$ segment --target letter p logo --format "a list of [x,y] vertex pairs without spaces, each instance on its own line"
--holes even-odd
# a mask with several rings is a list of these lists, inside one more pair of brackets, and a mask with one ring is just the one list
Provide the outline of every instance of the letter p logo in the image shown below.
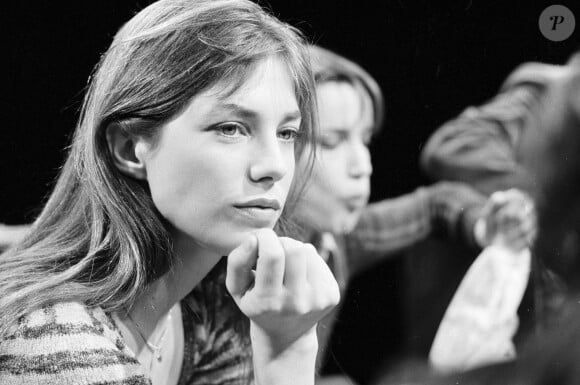
[[552,41],[562,41],[571,36],[575,28],[575,18],[572,12],[567,7],[560,5],[551,5],[545,9],[541,14],[538,21],[540,30],[544,37]]
[[552,28],[552,30],[556,30],[556,28],[558,25],[563,23],[565,19],[564,16],[558,15],[556,16],[550,16],[550,20],[553,21]]

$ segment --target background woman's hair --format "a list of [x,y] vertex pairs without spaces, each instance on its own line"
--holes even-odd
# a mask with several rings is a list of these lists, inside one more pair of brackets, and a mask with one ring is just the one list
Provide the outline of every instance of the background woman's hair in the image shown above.
[[534,250],[540,261],[562,278],[573,293],[580,292],[580,197],[580,64],[576,54],[566,67],[566,76],[550,84],[541,101],[532,112],[530,128],[523,133],[518,155],[522,163],[532,176],[536,187],[535,198],[538,209],[538,221],[539,231]]
[[290,72],[302,118],[302,134],[297,143],[297,156],[302,156],[308,142],[314,143],[316,115],[313,79],[305,42],[298,31],[264,12],[258,5],[246,0],[163,0],[146,7],[122,27],[96,67],[90,80],[68,156],[52,193],[27,238],[0,257],[0,338],[21,317],[31,310],[56,301],[78,300],[112,311],[129,306],[144,286],[167,271],[172,261],[172,244],[165,222],[154,206],[146,183],[123,175],[114,164],[105,135],[108,125],[117,125],[129,135],[150,139],[154,143],[162,125],[181,111],[195,95],[224,80],[232,93],[246,79],[260,60],[273,55],[280,56]]
[[309,46],[312,63],[312,67],[316,83],[319,84],[332,81],[339,82],[346,82],[355,85],[360,85],[370,95],[373,106],[374,122],[373,130],[375,133],[381,130],[384,120],[385,110],[383,94],[379,86],[373,77],[359,65],[352,61],[329,50],[316,45]]

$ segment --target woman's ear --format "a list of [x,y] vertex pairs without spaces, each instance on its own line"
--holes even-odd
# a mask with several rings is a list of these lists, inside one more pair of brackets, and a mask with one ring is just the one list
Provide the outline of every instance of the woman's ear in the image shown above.
[[118,123],[111,123],[106,130],[106,137],[110,153],[117,168],[123,173],[136,179],[145,180],[147,177],[145,161],[145,155],[149,146],[144,139],[130,134]]

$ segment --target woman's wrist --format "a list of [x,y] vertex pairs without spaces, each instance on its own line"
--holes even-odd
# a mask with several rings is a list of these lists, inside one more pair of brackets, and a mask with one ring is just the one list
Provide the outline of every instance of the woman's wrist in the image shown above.
[[250,331],[251,336],[256,384],[270,384],[274,385],[291,384],[314,384],[316,358],[318,351],[318,343],[315,326],[297,338],[288,338],[284,336],[274,337],[257,326],[252,324]]

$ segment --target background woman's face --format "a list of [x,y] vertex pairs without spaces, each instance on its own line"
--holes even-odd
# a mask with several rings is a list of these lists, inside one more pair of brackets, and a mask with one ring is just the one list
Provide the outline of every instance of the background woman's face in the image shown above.
[[300,221],[320,231],[330,231],[336,234],[348,232],[354,227],[368,201],[370,190],[370,179],[372,168],[368,145],[372,134],[373,124],[373,110],[371,98],[363,88],[346,82],[331,81],[317,85],[317,94],[321,134],[320,139],[320,151],[309,183],[297,211]]
[[195,96],[185,110],[164,126],[155,145],[148,148],[145,158],[147,177],[154,203],[160,212],[174,227],[178,237],[188,236],[199,246],[225,255],[240,243],[243,234],[259,228],[272,228],[280,216],[293,178],[295,165],[295,138],[300,126],[300,114],[292,82],[286,67],[278,58],[269,58],[257,64],[253,72],[242,86],[229,96],[223,95],[224,85],[219,84]]

